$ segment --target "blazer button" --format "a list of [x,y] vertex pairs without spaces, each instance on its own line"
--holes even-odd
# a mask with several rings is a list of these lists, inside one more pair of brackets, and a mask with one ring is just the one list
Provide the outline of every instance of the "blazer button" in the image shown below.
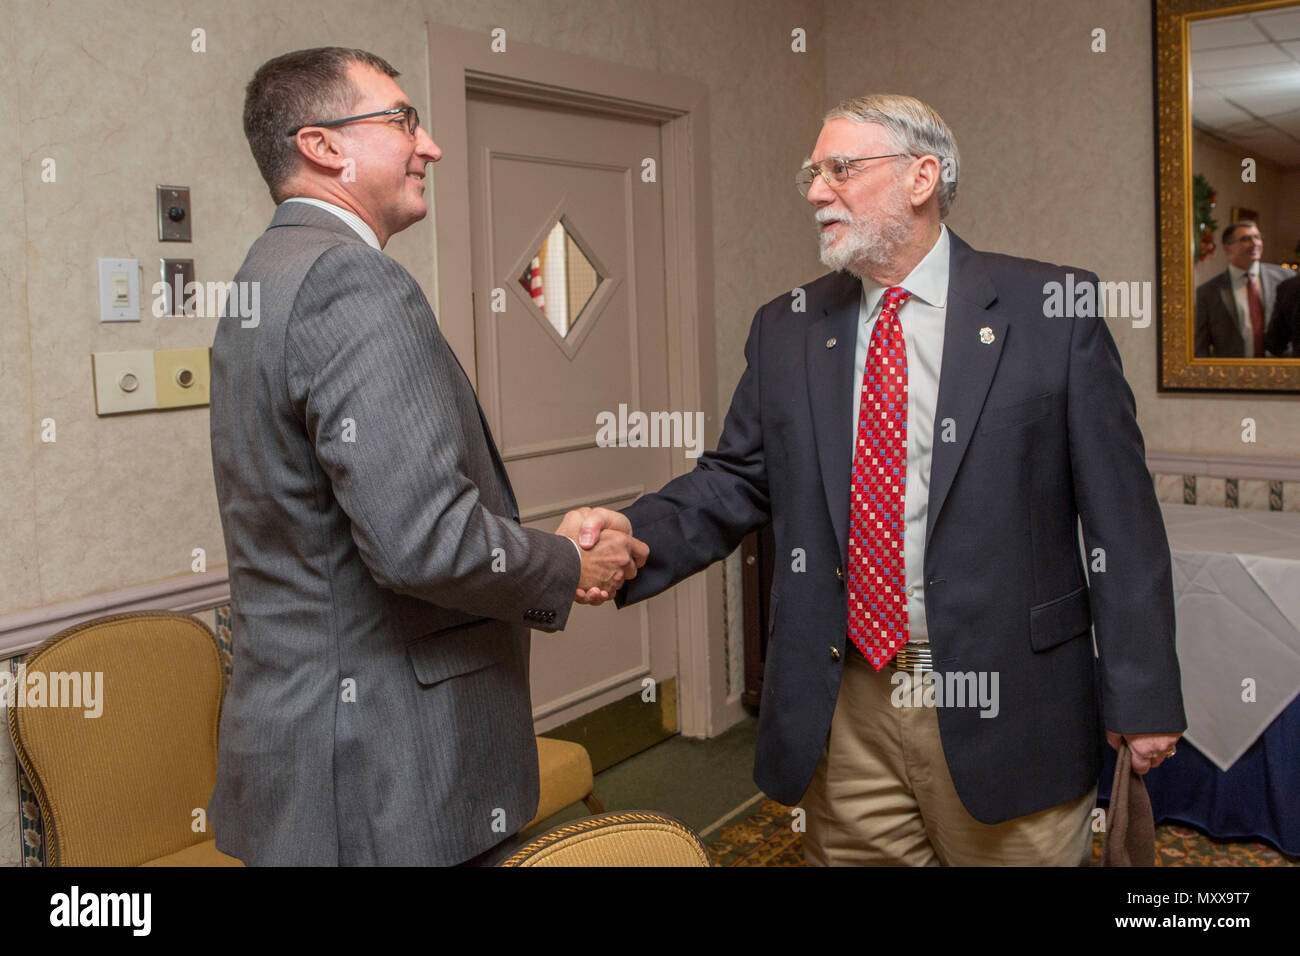
[[844,581],[844,573],[842,567],[837,567],[835,572],[837,577],[840,581]]
[[830,649],[830,657],[833,662],[837,662],[841,659],[841,655],[837,647],[831,645]]

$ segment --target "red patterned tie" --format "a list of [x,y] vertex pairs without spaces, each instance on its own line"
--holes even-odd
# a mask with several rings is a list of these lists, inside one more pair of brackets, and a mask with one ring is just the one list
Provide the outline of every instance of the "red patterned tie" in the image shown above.
[[877,672],[891,659],[908,639],[908,616],[905,583],[903,512],[906,471],[907,395],[907,362],[905,345],[897,312],[912,293],[894,286],[884,293],[882,308],[869,341],[861,393],[858,429],[853,460],[848,551],[848,634]]

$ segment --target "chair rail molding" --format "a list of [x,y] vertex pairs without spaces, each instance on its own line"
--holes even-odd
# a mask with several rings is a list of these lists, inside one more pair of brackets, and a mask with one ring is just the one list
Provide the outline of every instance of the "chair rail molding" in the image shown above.
[[130,586],[0,616],[0,660],[30,651],[48,638],[67,628],[102,616],[140,610],[166,610],[183,613],[205,610],[229,603],[230,595],[227,567],[199,573],[192,573],[157,582]]

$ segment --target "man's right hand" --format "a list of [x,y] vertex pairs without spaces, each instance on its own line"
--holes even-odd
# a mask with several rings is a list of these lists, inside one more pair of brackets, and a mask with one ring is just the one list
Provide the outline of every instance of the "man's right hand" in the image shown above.
[[[569,537],[577,543],[584,553],[584,575],[586,567],[586,553],[603,541],[602,534],[608,530],[631,538],[632,530],[627,517],[619,512],[600,507],[580,507],[567,513],[556,533]],[[605,602],[617,588],[612,589],[597,587],[585,588],[580,586],[574,599],[579,603],[597,606]],[[648,556],[648,546],[633,538],[637,549],[634,555],[635,568],[643,567]],[[626,581],[635,576],[634,568],[632,573],[624,576]]]
[[645,564],[649,552],[648,545],[621,531],[611,529],[604,532],[592,546],[582,549],[580,578],[576,598],[579,602],[594,605],[602,604],[627,581],[635,578],[639,568]]

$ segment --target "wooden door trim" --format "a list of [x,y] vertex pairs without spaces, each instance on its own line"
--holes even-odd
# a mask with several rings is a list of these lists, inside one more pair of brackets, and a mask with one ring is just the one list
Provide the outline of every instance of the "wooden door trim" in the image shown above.
[[[713,295],[713,250],[709,148],[710,117],[707,86],[691,80],[522,43],[506,37],[506,52],[493,52],[490,34],[431,23],[429,27],[430,131],[444,152],[441,161],[432,167],[435,238],[435,305],[443,332],[477,387],[472,287],[467,102],[469,93],[486,93],[600,114],[653,120],[660,124],[662,147],[657,173],[663,196],[669,407],[704,411],[709,445],[715,444],[721,425],[717,414]],[[723,730],[730,721],[722,653],[710,653],[710,626],[724,619],[720,573],[716,567],[680,583],[668,596],[676,602],[679,724],[683,734],[705,738]],[[690,471],[692,461],[673,455],[672,476]]]

